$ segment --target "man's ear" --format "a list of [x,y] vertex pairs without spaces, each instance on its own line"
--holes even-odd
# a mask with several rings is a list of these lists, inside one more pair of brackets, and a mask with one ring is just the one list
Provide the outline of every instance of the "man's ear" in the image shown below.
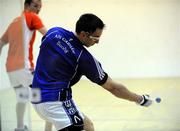
[[29,9],[29,4],[27,3],[24,4],[24,9],[28,9],[27,10]]
[[81,31],[79,35],[82,37],[86,37],[86,35],[87,35],[85,31]]

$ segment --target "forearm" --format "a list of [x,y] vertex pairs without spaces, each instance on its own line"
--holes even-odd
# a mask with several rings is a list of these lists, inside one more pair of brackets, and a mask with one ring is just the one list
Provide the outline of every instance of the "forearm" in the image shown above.
[[142,99],[143,98],[139,95],[128,90],[125,86],[118,83],[113,83],[113,84],[109,91],[114,95],[119,98],[125,99],[131,101],[133,101],[139,103]]
[[43,27],[38,30],[43,36],[45,35],[47,31],[46,27]]
[[133,101],[139,103],[141,100],[142,102],[142,96],[134,93],[130,91],[123,85],[119,83],[114,82],[109,76],[105,84],[101,86],[110,92],[114,95],[119,98],[125,99],[131,101]]

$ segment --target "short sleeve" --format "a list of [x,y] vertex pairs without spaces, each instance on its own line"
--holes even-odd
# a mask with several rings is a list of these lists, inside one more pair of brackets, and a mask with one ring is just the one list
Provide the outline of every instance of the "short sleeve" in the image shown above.
[[25,12],[26,22],[30,30],[34,30],[39,29],[45,26],[43,24],[42,21],[38,15],[32,12]]
[[99,61],[98,61],[88,52],[83,52],[80,58],[79,63],[79,69],[83,75],[84,75],[93,82],[99,84],[97,85],[101,85],[105,83],[108,77],[108,75],[103,69]]

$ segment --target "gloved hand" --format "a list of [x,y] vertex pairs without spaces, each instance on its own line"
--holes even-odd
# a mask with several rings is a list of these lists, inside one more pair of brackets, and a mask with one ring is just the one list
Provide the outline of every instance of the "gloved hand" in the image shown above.
[[147,107],[151,105],[153,101],[151,100],[149,95],[142,95],[142,99],[143,98],[141,102],[139,103],[138,104],[142,106],[146,106]]

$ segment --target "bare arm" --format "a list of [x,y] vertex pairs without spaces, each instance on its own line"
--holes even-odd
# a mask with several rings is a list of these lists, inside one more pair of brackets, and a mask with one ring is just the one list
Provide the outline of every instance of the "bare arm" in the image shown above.
[[2,47],[7,43],[4,42],[0,39],[0,54],[1,56]]
[[45,35],[47,31],[46,27],[43,27],[38,30],[43,36]]
[[136,94],[130,91],[123,85],[115,82],[109,77],[108,78],[105,84],[102,85],[102,87],[110,92],[114,95],[119,98],[125,99],[131,101],[133,101],[137,103],[140,103],[142,100],[143,99],[141,95]]

